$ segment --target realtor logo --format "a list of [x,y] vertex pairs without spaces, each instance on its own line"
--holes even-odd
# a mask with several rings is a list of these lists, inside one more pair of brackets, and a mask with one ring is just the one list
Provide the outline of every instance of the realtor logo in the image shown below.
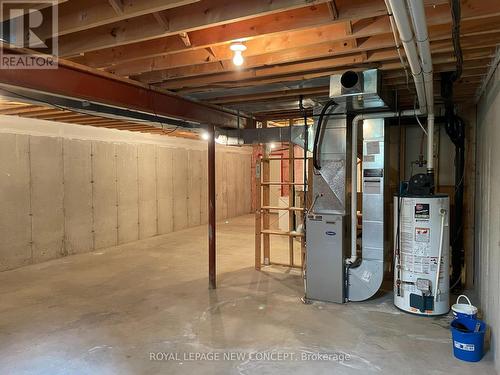
[[0,19],[1,23],[0,34],[2,45],[0,52],[0,69],[56,69],[58,58],[58,0],[49,0],[45,1],[35,0],[0,0]]

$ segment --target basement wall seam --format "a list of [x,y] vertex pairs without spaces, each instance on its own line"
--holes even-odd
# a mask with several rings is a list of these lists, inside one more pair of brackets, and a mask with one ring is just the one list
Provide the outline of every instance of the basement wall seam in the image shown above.
[[[62,257],[114,246],[208,223],[207,159],[205,142],[179,139],[180,146],[174,147],[177,139],[163,140],[164,136],[145,137],[138,133],[137,140],[131,135],[112,130],[95,128],[70,125],[6,116],[0,116],[0,234],[4,240],[0,244],[0,270],[7,270]],[[217,151],[218,168],[224,168],[218,172],[217,187],[218,220],[224,220],[251,212],[251,149],[220,146]],[[54,131],[60,125],[63,131]]]

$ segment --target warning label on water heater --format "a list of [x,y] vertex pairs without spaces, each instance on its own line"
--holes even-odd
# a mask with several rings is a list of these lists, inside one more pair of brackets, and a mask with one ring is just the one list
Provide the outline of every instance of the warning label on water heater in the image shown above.
[[415,230],[415,241],[418,242],[429,243],[430,241],[430,228],[420,228],[416,227]]

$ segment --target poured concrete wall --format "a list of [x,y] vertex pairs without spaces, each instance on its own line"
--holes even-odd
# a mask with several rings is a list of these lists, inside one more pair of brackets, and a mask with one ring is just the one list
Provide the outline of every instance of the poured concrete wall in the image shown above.
[[476,203],[476,242],[475,246],[476,256],[476,267],[477,283],[479,287],[480,306],[484,314],[484,319],[491,328],[492,350],[495,356],[496,368],[500,372],[500,220],[500,168],[498,164],[500,159],[500,71],[497,69],[478,105],[477,130]]
[[[208,205],[207,146],[205,142],[73,125],[5,116],[0,116],[0,234],[0,270],[7,270],[64,256],[117,245],[204,224],[208,222]],[[217,217],[221,220],[251,212],[251,148],[230,148],[221,146],[217,148]]]

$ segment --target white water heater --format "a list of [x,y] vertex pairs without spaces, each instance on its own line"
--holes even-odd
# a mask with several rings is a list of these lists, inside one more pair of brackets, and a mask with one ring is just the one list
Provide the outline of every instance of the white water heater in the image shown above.
[[422,315],[439,315],[449,313],[449,261],[450,257],[449,244],[449,197],[441,194],[436,195],[414,196],[394,196],[394,240],[395,247],[394,258],[395,262],[394,273],[394,304],[400,309],[412,313]]

